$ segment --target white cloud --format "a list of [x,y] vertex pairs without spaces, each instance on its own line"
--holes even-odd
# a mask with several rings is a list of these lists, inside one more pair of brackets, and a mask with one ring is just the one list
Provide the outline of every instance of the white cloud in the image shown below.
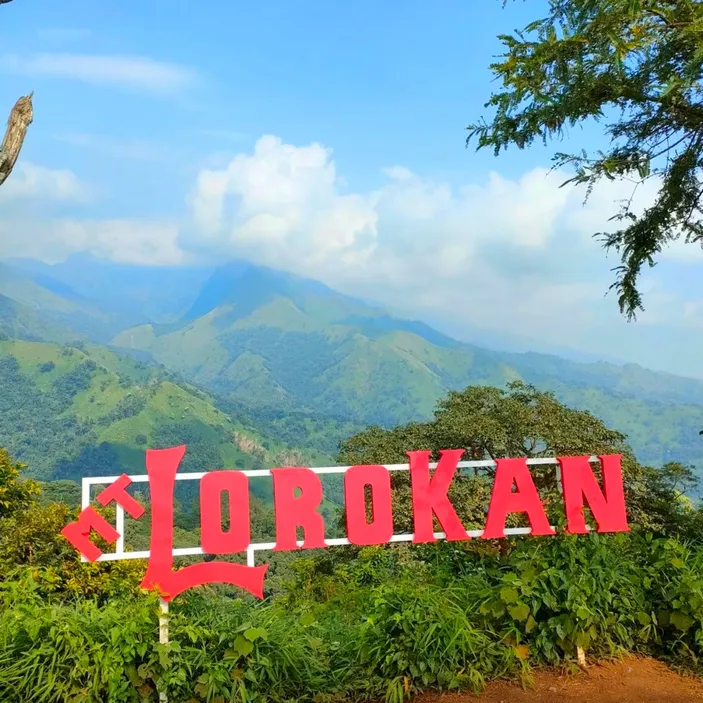
[[138,56],[43,53],[28,57],[16,55],[5,55],[0,61],[0,68],[7,72],[24,75],[49,76],[77,80],[96,85],[109,86],[160,96],[169,96],[181,93],[194,85],[196,81],[196,73],[188,67]]
[[[647,309],[635,327],[627,324],[619,313],[615,296],[603,297],[613,279],[617,256],[607,258],[592,233],[614,227],[608,219],[618,207],[616,201],[630,195],[629,184],[605,183],[597,187],[584,207],[582,188],[559,187],[568,176],[539,168],[512,179],[493,172],[483,181],[460,185],[427,179],[398,164],[383,170],[387,180],[378,190],[351,192],[340,176],[330,150],[317,143],[295,147],[274,136],[264,136],[249,153],[240,153],[222,165],[201,170],[188,197],[189,215],[186,221],[96,220],[38,218],[35,210],[42,197],[60,203],[76,189],[71,176],[32,177],[18,173],[15,201],[26,209],[0,221],[0,257],[27,256],[57,260],[72,252],[85,251],[124,262],[176,265],[204,253],[217,263],[236,256],[320,280],[343,292],[379,302],[401,315],[451,325],[455,332],[461,325],[508,332],[552,344],[636,360],[658,368],[662,363],[657,344],[684,334],[703,334],[703,309],[692,278],[695,271],[662,257],[661,265],[646,273],[642,282]],[[656,190],[652,184],[637,194],[637,208],[644,208]],[[9,200],[10,193],[8,180],[0,194]],[[669,358],[675,358],[677,346],[670,343]],[[691,280],[678,275],[685,268]]]
[[305,261],[310,266],[334,256],[348,255],[352,249],[357,260],[362,242],[364,251],[374,245],[376,215],[369,199],[359,195],[345,195],[338,193],[336,171],[328,150],[318,144],[300,148],[285,144],[274,136],[265,136],[258,141],[252,155],[241,154],[235,157],[225,169],[202,171],[198,177],[196,187],[189,200],[199,236],[211,246],[261,259],[272,265],[288,268],[291,261]]
[[[661,177],[653,176],[642,183],[635,183],[625,179],[604,183],[595,189],[582,208],[574,208],[568,217],[571,225],[584,237],[589,237],[599,231],[616,231],[627,226],[627,222],[614,220],[610,222],[603,221],[604,213],[615,215],[620,211],[621,205],[627,202],[632,212],[639,217],[648,206],[654,203],[662,182]],[[661,250],[660,260],[688,264],[698,264],[703,262],[703,247],[685,242],[684,236],[674,240]]]
[[18,257],[35,258],[52,262],[62,260],[72,253],[89,252],[101,257],[127,263],[175,265],[185,262],[185,255],[179,245],[179,223],[169,221],[149,221],[126,218],[81,218],[82,209],[90,200],[91,190],[84,185],[73,172],[66,170],[54,170],[26,162],[20,162],[0,190],[0,259]]
[[684,236],[673,242],[662,251],[662,257],[681,264],[700,265],[703,261],[703,248],[702,243],[686,243]]
[[55,170],[23,161],[16,165],[12,172],[0,189],[0,200],[7,202],[13,202],[30,199],[42,201],[59,202],[84,202],[88,200],[90,195],[90,189],[78,179],[72,171],[64,169]]
[[161,222],[149,222],[125,219],[103,220],[46,219],[27,220],[0,220],[0,259],[17,257],[24,258],[35,258],[50,262],[61,261],[72,253],[89,252],[97,256],[119,262],[136,264],[173,265],[184,263],[185,257],[178,244],[179,229],[177,223]]
[[118,219],[120,220],[62,221],[57,226],[57,237],[76,251],[88,251],[100,257],[126,263],[174,265],[184,263],[184,255],[178,244],[179,229],[176,223],[165,223]]
[[[218,258],[241,257],[318,279],[345,292],[374,298],[406,315],[466,322],[554,340],[570,334],[576,345],[605,319],[614,325],[622,323],[614,296],[604,299],[617,261],[614,255],[607,259],[592,233],[613,228],[608,219],[617,209],[617,201],[631,195],[630,185],[605,183],[596,187],[585,206],[583,188],[560,187],[568,175],[537,168],[514,180],[493,172],[484,183],[470,183],[460,187],[427,179],[398,164],[383,170],[388,182],[374,192],[349,193],[340,178],[330,150],[319,144],[296,147],[270,135],[259,139],[252,153],[236,155],[225,167],[202,170],[188,199],[193,220],[189,243],[218,253]],[[635,205],[641,209],[651,202],[656,186],[649,183],[636,194]],[[677,314],[683,321],[683,302]]]

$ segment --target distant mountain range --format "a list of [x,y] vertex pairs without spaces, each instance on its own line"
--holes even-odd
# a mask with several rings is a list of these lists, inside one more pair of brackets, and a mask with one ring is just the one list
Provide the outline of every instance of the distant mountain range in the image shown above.
[[422,323],[395,318],[379,308],[345,296],[317,282],[239,262],[213,269],[162,269],[122,266],[77,256],[57,266],[25,261],[0,264],[0,327],[9,337],[58,343],[80,338],[164,367],[211,393],[221,407],[228,403],[299,444],[314,436],[316,448],[329,452],[340,437],[365,424],[391,425],[429,417],[437,400],[449,390],[472,384],[501,385],[518,378],[553,392],[568,405],[592,411],[612,427],[625,432],[642,461],[658,464],[671,460],[703,464],[703,382],[650,371],[632,364],[580,363],[551,355],[492,351],[451,338]]
[[[264,468],[295,463],[316,464],[330,459],[324,453],[309,446],[306,450],[293,451],[276,433],[263,430],[267,422],[258,422],[255,428],[242,408],[230,413],[217,408],[212,398],[198,389],[173,379],[163,370],[114,353],[103,347],[80,343],[76,346],[6,339],[0,341],[0,444],[6,447],[16,459],[27,464],[29,475],[44,481],[76,482],[88,475],[118,475],[123,472],[144,474],[144,450],[149,447],[173,446],[184,443],[188,448],[182,467],[182,471],[205,471],[221,467]],[[252,479],[252,491],[268,502],[271,498],[271,483],[265,479]],[[195,487],[185,482],[177,487],[176,499],[191,506]],[[336,495],[334,485],[328,495]],[[336,492],[341,499],[341,484]]]

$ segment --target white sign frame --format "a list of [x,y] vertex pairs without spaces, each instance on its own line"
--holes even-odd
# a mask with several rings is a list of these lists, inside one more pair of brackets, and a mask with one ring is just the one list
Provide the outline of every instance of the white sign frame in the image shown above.
[[[120,535],[115,544],[115,551],[102,554],[96,561],[112,561],[128,559],[148,559],[151,551],[125,551],[124,536],[124,509],[117,503],[115,528]],[[95,485],[106,486],[116,481],[119,476],[82,477],[81,486],[81,509],[89,507],[91,499],[91,487]],[[272,551],[276,542],[251,543],[246,551],[247,565],[254,566],[256,551]],[[527,458],[527,466],[556,466],[557,485],[560,485],[560,468],[556,458]],[[497,465],[495,460],[459,461],[456,469],[483,468],[493,468]],[[343,474],[353,466],[305,467],[319,475]],[[202,547],[173,548],[172,553],[174,557],[204,555]],[[176,481],[200,480],[210,471],[176,474]],[[246,477],[261,477],[272,476],[271,471],[267,469],[259,470],[240,470]],[[507,528],[503,531],[506,536],[515,535],[527,535],[531,533],[531,527],[521,528]],[[410,533],[399,533],[392,536],[389,542],[412,542],[414,535]],[[351,544],[348,538],[329,538],[324,540],[327,546],[342,546]],[[380,464],[389,471],[409,471],[409,464]],[[149,479],[148,475],[128,475],[133,484],[148,483]],[[479,538],[483,534],[483,530],[467,530],[467,538]],[[435,539],[441,540],[446,538],[445,532],[434,532]],[[598,456],[589,456],[589,463],[598,462]],[[436,462],[429,465],[432,470],[438,466]],[[88,561],[85,557],[81,556],[81,561]],[[298,546],[302,545],[303,541],[298,541]]]

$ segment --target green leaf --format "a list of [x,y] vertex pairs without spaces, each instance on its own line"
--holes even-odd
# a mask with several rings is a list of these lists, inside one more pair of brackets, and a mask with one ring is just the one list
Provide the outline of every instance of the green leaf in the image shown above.
[[650,175],[650,159],[644,159],[646,160],[638,165],[638,173],[640,178],[644,179]]
[[670,623],[682,632],[687,630],[694,622],[692,618],[688,615],[679,611],[673,611],[670,617]]
[[531,614],[528,618],[525,628],[526,633],[530,633],[533,631],[537,624],[536,620],[534,619],[532,615]]
[[505,606],[499,601],[495,601],[492,607],[492,613],[494,617],[498,618],[502,616],[505,612]]
[[316,618],[311,612],[305,612],[301,615],[300,622],[304,627],[308,627],[316,622]]
[[518,593],[516,589],[511,587],[504,587],[500,592],[500,597],[503,602],[507,604],[514,603],[518,600]]
[[530,583],[536,579],[538,574],[534,567],[530,566],[523,570],[521,574],[522,580],[526,583]]
[[641,625],[646,626],[651,623],[651,619],[650,615],[645,612],[639,611],[636,616],[638,621]]
[[587,631],[579,633],[576,637],[576,645],[582,649],[586,649],[589,645],[591,641],[591,634]]
[[239,654],[243,656],[247,656],[253,651],[254,647],[251,641],[248,640],[243,637],[239,636],[235,641],[234,648]]
[[244,637],[252,643],[258,639],[265,639],[267,632],[262,628],[249,628],[244,633]]
[[527,619],[530,614],[530,610],[528,606],[523,603],[518,604],[508,608],[510,613],[513,618],[519,621],[523,621]]

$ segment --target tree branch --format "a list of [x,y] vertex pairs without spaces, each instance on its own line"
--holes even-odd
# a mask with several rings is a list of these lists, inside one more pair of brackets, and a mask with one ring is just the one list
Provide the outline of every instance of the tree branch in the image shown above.
[[[0,150],[0,185],[2,185],[13,170],[23,144],[28,127],[33,121],[32,91],[29,95],[18,98],[10,113],[4,138]],[[11,0],[0,0],[0,2],[7,2]]]

